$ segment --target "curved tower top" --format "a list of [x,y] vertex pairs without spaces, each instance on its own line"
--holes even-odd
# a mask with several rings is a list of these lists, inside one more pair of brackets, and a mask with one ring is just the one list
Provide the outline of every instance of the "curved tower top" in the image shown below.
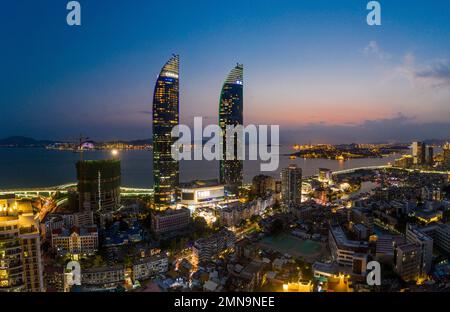
[[239,62],[230,72],[225,81],[225,84],[234,84],[243,85],[243,64],[239,64]]
[[179,55],[177,55],[173,54],[173,55],[166,63],[161,70],[160,75],[162,77],[180,78],[179,77]]

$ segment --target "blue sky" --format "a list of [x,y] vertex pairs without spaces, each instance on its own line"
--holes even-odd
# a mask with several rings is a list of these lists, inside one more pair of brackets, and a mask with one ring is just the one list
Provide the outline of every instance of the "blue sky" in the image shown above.
[[114,0],[106,1],[80,0],[82,8],[82,24],[79,28],[66,26],[66,0],[4,0],[0,12],[2,47],[0,57],[0,103],[2,110],[0,136],[18,135],[55,139],[75,139],[81,132],[95,139],[123,139],[146,138],[151,137],[151,104],[155,78],[164,62],[175,52],[181,55],[181,122],[190,123],[194,116],[205,116],[205,122],[216,122],[220,89],[226,75],[238,61],[245,66],[244,117],[246,123],[279,124],[287,140],[299,142],[345,142],[444,138],[450,131],[450,2],[444,0],[382,1],[382,26],[372,28],[366,24],[366,0],[218,1],[137,1]]

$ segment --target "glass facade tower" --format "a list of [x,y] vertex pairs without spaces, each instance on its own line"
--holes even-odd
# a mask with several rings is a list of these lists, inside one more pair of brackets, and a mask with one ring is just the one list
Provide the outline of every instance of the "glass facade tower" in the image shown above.
[[[227,191],[236,194],[243,183],[243,161],[237,159],[237,152],[239,144],[243,144],[237,134],[234,135],[234,159],[228,159],[231,157],[227,157],[226,130],[227,126],[234,126],[243,125],[243,65],[237,64],[231,71],[228,76],[223,85],[220,97],[219,110],[219,126],[221,127],[223,135],[222,143],[223,153],[223,160],[220,161],[220,180],[222,184],[224,184]],[[230,150],[228,152],[228,156],[233,155]]]
[[174,55],[163,67],[157,79],[154,91],[153,106],[153,167],[154,189],[154,198],[155,208],[159,210],[163,210],[175,204],[176,198],[177,188],[179,180],[179,165],[178,161],[174,160],[171,155],[171,147],[176,140],[171,135],[172,128],[179,124],[179,55]]

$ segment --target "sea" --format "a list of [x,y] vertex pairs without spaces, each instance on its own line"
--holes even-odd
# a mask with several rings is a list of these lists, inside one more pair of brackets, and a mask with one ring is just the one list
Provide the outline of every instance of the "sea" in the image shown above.
[[[43,148],[0,148],[0,189],[48,187],[71,183],[76,181],[76,171],[75,164],[80,158],[80,153],[69,151],[50,150]],[[301,158],[291,159],[288,154],[294,152],[291,146],[280,146],[280,156],[278,170],[269,172],[260,172],[260,161],[244,161],[244,179],[246,183],[250,183],[254,176],[262,173],[279,179],[281,169],[291,164],[295,164],[302,168],[304,176],[311,176],[317,174],[319,168],[327,168],[334,171],[368,166],[385,165],[394,161],[399,155],[392,155],[381,158],[352,159],[345,161],[322,159],[305,159]],[[122,177],[122,185],[127,187],[148,188],[153,187],[152,168],[152,150],[122,150],[117,157],[121,159]],[[180,164],[180,182],[186,182],[198,179],[217,179],[219,174],[219,162],[202,160],[182,160]],[[107,159],[112,157],[110,151],[95,150],[83,152],[83,158],[91,160]]]

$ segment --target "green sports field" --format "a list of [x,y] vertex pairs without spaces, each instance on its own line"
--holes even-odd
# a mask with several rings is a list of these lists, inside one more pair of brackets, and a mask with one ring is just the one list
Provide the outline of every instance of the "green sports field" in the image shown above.
[[260,243],[262,247],[267,247],[271,249],[282,253],[286,253],[296,257],[301,257],[306,259],[314,257],[320,255],[323,249],[322,244],[311,240],[303,240],[299,238],[293,236],[289,234],[281,234],[274,236],[268,236],[262,239]]

